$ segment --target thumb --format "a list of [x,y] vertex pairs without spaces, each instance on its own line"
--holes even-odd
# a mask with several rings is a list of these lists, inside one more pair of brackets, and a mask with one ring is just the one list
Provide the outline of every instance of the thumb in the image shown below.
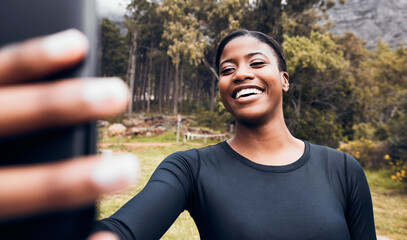
[[119,240],[119,237],[113,233],[111,232],[105,231],[101,231],[103,232],[98,232],[91,235],[87,240]]

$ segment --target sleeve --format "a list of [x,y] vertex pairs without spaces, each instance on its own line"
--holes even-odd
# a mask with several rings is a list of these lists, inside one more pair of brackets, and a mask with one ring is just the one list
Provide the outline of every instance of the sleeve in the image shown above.
[[177,218],[181,212],[185,210],[193,189],[194,173],[197,169],[197,159],[195,150],[175,153],[166,158],[157,168],[142,191],[134,197],[109,218],[101,220],[95,224],[95,230],[109,230],[115,233],[122,239],[159,239]]
[[374,221],[372,201],[368,183],[362,168],[358,162],[354,158],[349,155],[345,154],[345,172],[347,184],[347,188],[348,196],[347,201],[346,218],[349,231],[352,240],[369,240],[376,239],[375,226]]

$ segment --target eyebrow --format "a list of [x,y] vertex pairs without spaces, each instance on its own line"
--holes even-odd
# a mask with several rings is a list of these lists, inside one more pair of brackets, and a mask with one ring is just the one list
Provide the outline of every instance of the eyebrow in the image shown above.
[[[244,58],[249,58],[251,57],[259,54],[267,58],[268,59],[266,55],[261,52],[252,52],[254,53],[249,53],[244,56]],[[234,60],[230,59],[225,59],[227,60],[223,60],[219,65],[220,66],[224,63],[228,62],[232,62]]]

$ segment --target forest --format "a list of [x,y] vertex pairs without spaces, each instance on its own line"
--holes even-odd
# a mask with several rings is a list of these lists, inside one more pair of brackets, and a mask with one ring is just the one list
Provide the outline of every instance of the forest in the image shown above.
[[174,115],[179,114],[196,116],[197,124],[226,132],[234,121],[224,108],[217,93],[217,73],[215,63],[216,48],[222,38],[233,30],[242,29],[261,31],[275,38],[283,47],[290,78],[290,91],[284,94],[284,111],[286,123],[294,136],[318,144],[326,145],[346,151],[355,157],[364,167],[373,169],[385,166],[393,169],[391,179],[407,183],[407,48],[401,44],[395,49],[378,39],[375,49],[367,50],[364,42],[355,33],[347,32],[340,36],[328,32],[333,26],[326,11],[335,4],[344,4],[344,0],[337,1],[315,0],[166,0],[159,1],[132,0],[128,6],[128,12],[123,23],[125,32],[107,18],[101,19],[100,26],[102,38],[100,43],[101,71],[102,76],[118,76],[127,81],[133,94],[126,117],[136,113]]

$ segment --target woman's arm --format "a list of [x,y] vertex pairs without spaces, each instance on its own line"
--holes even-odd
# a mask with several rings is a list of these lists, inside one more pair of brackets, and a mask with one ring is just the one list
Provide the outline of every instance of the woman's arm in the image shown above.
[[348,155],[346,155],[346,167],[345,171],[347,176],[347,190],[348,194],[347,205],[346,218],[351,239],[360,240],[367,240],[376,239],[375,226],[374,221],[372,201],[368,183],[362,168],[356,160]]
[[195,174],[198,170],[197,158],[194,149],[188,151],[175,153],[166,158],[158,167],[143,190],[127,203],[112,216],[97,223],[96,222],[95,231],[105,230],[109,230],[119,235],[121,239],[159,239],[177,218],[181,212],[185,210],[188,202],[192,195]]

